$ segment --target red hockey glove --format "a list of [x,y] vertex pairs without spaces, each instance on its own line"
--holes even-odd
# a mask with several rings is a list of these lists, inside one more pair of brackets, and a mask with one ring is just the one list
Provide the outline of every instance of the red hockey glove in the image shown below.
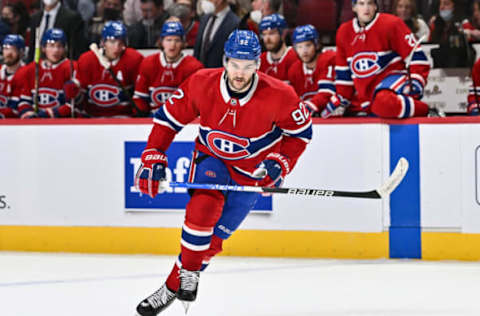
[[63,88],[65,95],[66,99],[69,100],[75,99],[78,95],[80,91],[80,87],[78,83],[71,80],[65,82]]
[[348,100],[344,98],[339,95],[333,95],[328,103],[327,102],[326,108],[322,111],[321,116],[323,118],[333,117],[338,116],[343,116],[345,110],[350,104]]
[[424,89],[423,83],[418,80],[413,78],[412,78],[410,82],[407,82],[403,88],[402,94],[413,97],[414,99],[419,100],[423,97]]
[[474,103],[469,104],[467,111],[468,115],[475,116],[476,116],[480,115],[480,105],[474,102]]
[[162,152],[155,149],[147,149],[142,153],[141,160],[142,164],[136,174],[135,179],[135,186],[143,193],[147,194],[153,198],[155,197],[157,193],[163,193],[169,186],[166,178],[167,156]]
[[257,165],[257,169],[253,173],[254,177],[259,178],[258,186],[276,187],[280,187],[283,183],[284,178],[290,171],[290,163],[288,158],[278,153],[269,153],[266,157],[261,163]]

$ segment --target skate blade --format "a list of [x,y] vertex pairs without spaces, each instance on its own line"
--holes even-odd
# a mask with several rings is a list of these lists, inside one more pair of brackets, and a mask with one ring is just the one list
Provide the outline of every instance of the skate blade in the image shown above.
[[185,314],[187,314],[191,304],[191,302],[185,301],[181,301],[185,311]]

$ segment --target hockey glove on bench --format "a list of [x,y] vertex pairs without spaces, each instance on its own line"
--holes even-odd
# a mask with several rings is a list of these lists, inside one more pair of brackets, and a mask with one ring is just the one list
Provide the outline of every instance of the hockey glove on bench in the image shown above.
[[135,186],[143,193],[147,194],[153,198],[155,197],[157,193],[162,193],[169,187],[169,183],[166,178],[167,156],[162,152],[155,149],[147,149],[142,152],[141,160],[142,164],[136,174],[135,179]]

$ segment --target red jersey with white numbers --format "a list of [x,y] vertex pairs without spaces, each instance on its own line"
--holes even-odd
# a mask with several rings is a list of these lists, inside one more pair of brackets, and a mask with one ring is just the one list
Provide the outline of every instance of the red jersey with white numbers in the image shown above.
[[323,110],[330,99],[331,96],[335,94],[335,52],[330,50],[318,55],[315,69],[308,69],[305,63],[299,60],[289,69],[289,82],[294,88],[298,96],[304,101],[311,101],[315,98],[315,111],[317,112]]
[[[406,70],[405,64],[416,43],[415,36],[400,18],[387,13],[377,13],[374,19],[365,27],[361,27],[356,18],[341,25],[337,32],[336,39],[337,46],[336,65],[336,86],[337,94],[354,103],[349,109],[362,111],[370,105],[376,87],[385,77],[393,72]],[[425,86],[430,67],[430,64],[420,44],[413,54],[410,65],[411,77],[420,81]]]
[[[92,51],[88,51],[80,56],[78,61],[79,67],[78,79],[79,79],[82,89],[85,93],[84,110],[89,116],[98,117],[128,117],[133,115],[133,108],[128,98],[109,71],[101,65],[96,56]],[[130,93],[133,89],[143,57],[139,52],[131,48],[126,48],[120,58],[112,62],[111,70],[126,91]]]
[[259,70],[260,71],[273,77],[283,81],[288,81],[288,73],[289,69],[293,64],[299,60],[296,53],[292,47],[287,47],[287,48],[283,55],[277,60],[273,60],[271,52],[263,52],[260,58],[261,62]]
[[223,69],[202,69],[189,77],[163,106],[155,113],[153,129],[146,148],[154,148],[165,151],[176,133],[194,119],[199,118],[199,132],[196,142],[196,149],[223,161],[227,167],[233,180],[240,184],[253,184],[257,181],[252,174],[258,164],[271,152],[279,153],[287,157],[292,168],[312,137],[311,119],[310,114],[291,87],[280,81],[261,73],[255,74],[248,94],[241,99],[231,98],[228,91]]
[[198,60],[191,56],[186,55],[182,56],[179,60],[174,63],[168,63],[165,58],[162,52],[147,57],[142,61],[136,83],[135,88],[134,100],[136,104],[143,112],[156,111],[159,107],[163,105],[170,96],[179,86],[183,82],[192,74],[204,66]]

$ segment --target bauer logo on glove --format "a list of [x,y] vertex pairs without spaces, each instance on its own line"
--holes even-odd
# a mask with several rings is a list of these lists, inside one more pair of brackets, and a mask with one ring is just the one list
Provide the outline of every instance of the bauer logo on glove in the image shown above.
[[155,194],[165,192],[169,186],[169,182],[166,177],[167,157],[164,153],[155,149],[146,149],[142,154],[141,159],[142,163],[135,177],[135,187],[137,187],[140,192],[147,194],[153,198],[157,195]]

